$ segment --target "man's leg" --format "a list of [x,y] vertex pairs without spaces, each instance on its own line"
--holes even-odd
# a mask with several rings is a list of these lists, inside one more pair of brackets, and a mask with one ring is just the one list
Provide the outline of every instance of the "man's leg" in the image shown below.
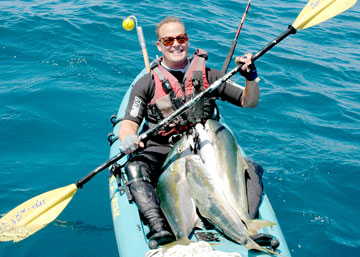
[[159,245],[168,243],[174,241],[174,237],[160,208],[159,199],[150,180],[149,173],[151,174],[150,168],[149,164],[143,161],[135,161],[128,163],[125,169],[128,179],[128,186],[141,215],[146,223],[150,225],[150,233],[147,235],[151,242],[153,239]]
[[262,198],[263,186],[262,180],[263,168],[257,163],[252,161],[252,160],[246,159],[249,168],[247,171],[246,183],[247,189],[248,202],[249,214],[252,219],[258,218],[259,215],[258,210],[261,203]]
[[[246,180],[248,201],[249,213],[250,218],[254,219],[259,218],[259,207],[262,201],[263,185],[262,181],[263,169],[259,164],[251,160],[247,159],[247,163],[249,167],[247,171],[247,176]],[[250,237],[261,246],[271,247],[274,252],[279,245],[279,241],[273,236],[270,234],[259,233],[261,234],[255,234]]]

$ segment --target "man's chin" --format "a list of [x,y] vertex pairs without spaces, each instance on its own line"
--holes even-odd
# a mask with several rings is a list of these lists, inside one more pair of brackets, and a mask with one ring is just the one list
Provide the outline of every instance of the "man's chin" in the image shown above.
[[175,64],[180,65],[185,63],[186,61],[187,63],[187,56],[181,55],[183,56],[175,56],[172,58],[172,62]]

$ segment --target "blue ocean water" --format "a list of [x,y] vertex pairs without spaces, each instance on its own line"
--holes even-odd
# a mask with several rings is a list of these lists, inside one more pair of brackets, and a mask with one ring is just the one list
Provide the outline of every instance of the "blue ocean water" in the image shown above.
[[[80,1],[58,0],[34,0],[30,1],[0,1],[0,217],[14,207],[36,195],[74,182],[108,159],[109,149],[107,134],[113,129],[108,119],[116,112],[127,87],[144,66],[142,54],[135,31],[128,32],[122,29],[122,19],[134,14],[143,28],[149,55],[152,60],[158,54],[155,44],[155,24],[167,15],[176,15],[183,19],[188,28],[192,51],[200,47],[209,52],[209,66],[220,69],[236,32],[247,2],[238,0],[220,2],[214,0],[186,1],[116,1],[106,0]],[[227,103],[219,103],[222,114],[248,156],[260,163],[265,168],[264,181],[266,191],[271,201],[293,256],[357,256],[360,248],[359,216],[360,172],[360,8],[358,4],[351,9],[323,23],[290,36],[256,62],[261,82],[261,99],[257,108],[251,109],[235,108]],[[118,256],[112,224],[108,191],[108,172],[104,171],[78,192],[56,221],[20,243],[0,242],[0,257],[32,256]],[[251,52],[255,53],[286,29],[295,19],[307,1],[253,0],[244,24],[235,55]],[[242,84],[241,76],[233,79]]]

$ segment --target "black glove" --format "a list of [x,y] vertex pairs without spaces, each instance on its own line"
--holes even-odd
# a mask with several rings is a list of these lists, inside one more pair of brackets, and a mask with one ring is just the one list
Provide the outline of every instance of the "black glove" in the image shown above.
[[255,80],[257,77],[257,71],[254,63],[251,63],[251,64],[247,66],[247,70],[240,69],[239,72],[242,76],[246,78],[246,80],[251,81]]

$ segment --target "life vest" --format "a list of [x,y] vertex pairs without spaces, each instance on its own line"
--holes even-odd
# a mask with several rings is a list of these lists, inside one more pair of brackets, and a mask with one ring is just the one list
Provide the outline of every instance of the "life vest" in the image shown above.
[[[149,104],[148,113],[149,123],[155,124],[172,114],[175,110],[179,109],[183,104],[193,98],[202,91],[209,87],[209,83],[207,79],[206,68],[207,52],[200,49],[198,49],[190,59],[190,63],[182,81],[181,82],[165,68],[160,63],[162,59],[160,58],[155,61],[151,71],[155,82],[155,93]],[[165,128],[158,131],[158,134],[164,136],[176,133],[181,133],[200,122],[204,122],[213,116],[215,104],[215,98],[203,97],[192,107],[177,117]]]

